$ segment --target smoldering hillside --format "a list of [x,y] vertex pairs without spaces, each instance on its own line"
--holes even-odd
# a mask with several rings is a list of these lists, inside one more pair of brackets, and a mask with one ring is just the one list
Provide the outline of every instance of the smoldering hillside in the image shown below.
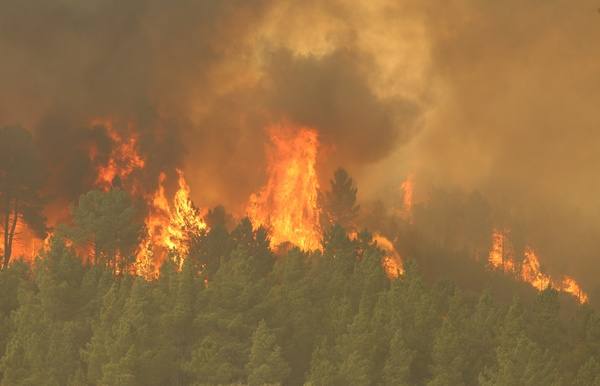
[[[89,187],[90,165],[85,144],[93,141],[103,154],[110,152],[105,133],[94,129],[90,123],[97,116],[136,122],[141,148],[150,164],[143,179],[154,184],[159,167],[185,168],[196,202],[206,207],[221,203],[237,212],[264,181],[266,126],[284,119],[316,128],[322,140],[320,169],[324,181],[336,165],[346,166],[357,179],[362,201],[395,200],[393,193],[407,173],[416,175],[417,199],[426,202],[435,188],[470,193],[478,190],[490,205],[492,226],[517,228],[519,235],[540,250],[548,270],[575,275],[591,290],[600,271],[596,241],[600,233],[600,184],[597,177],[600,154],[598,131],[600,16],[593,1],[517,2],[453,1],[441,6],[434,2],[354,1],[180,1],[175,4],[159,1],[57,1],[50,3],[2,0],[0,16],[0,124],[20,124],[34,130],[48,164],[51,196],[68,202]],[[450,221],[462,213],[459,205],[448,204],[457,210],[437,211],[437,221]]]

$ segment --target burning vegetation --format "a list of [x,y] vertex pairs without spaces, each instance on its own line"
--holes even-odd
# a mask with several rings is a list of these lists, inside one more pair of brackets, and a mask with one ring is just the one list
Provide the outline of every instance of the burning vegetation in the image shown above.
[[[91,144],[87,150],[90,163],[95,166],[94,188],[106,192],[116,189],[123,190],[143,206],[143,227],[139,228],[134,247],[122,249],[115,247],[112,265],[116,272],[130,271],[148,279],[158,278],[161,267],[167,259],[173,261],[180,270],[194,243],[210,231],[205,218],[207,211],[199,209],[192,201],[190,188],[181,169],[175,167],[174,174],[166,169],[158,171],[155,184],[143,183],[148,161],[142,153],[135,123],[128,123],[118,130],[111,119],[93,119],[90,126],[102,130],[109,145],[108,150],[101,154],[99,145]],[[255,230],[266,229],[273,248],[287,243],[303,250],[322,250],[323,234],[337,224],[344,226],[350,235],[355,235],[359,227],[358,219],[359,207],[356,203],[357,190],[348,174],[342,168],[336,172],[329,191],[321,192],[318,171],[319,137],[317,129],[284,124],[270,126],[267,132],[271,140],[267,147],[266,184],[249,198],[245,213],[251,221]],[[489,266],[513,276],[540,291],[550,287],[572,295],[581,303],[588,303],[588,296],[572,276],[565,276],[560,280],[555,280],[543,272],[538,256],[532,247],[524,247],[522,260],[517,260],[507,231],[494,230],[488,258]],[[10,262],[13,251],[10,246],[15,236],[19,236],[14,255],[30,261],[48,246],[52,233],[41,239],[33,234],[23,214],[5,215],[5,259]],[[381,263],[389,278],[397,278],[404,273],[404,263],[394,243],[380,231],[372,237],[384,254]],[[399,219],[414,227],[414,176],[410,175],[401,183]],[[104,259],[99,254],[112,252],[96,250],[90,246],[98,241],[89,236],[85,244],[79,243],[84,260],[97,261]],[[175,178],[176,184],[168,184],[170,176]],[[127,258],[126,253],[133,253],[133,259]],[[18,206],[11,210],[19,212]]]
[[600,131],[597,127],[600,83],[600,25],[594,1],[445,1],[442,13],[433,1],[360,0],[356,1],[185,1],[135,0],[37,1],[3,0],[0,10],[0,366],[0,385],[430,385],[600,385],[600,268],[597,241],[600,237]]
[[247,212],[255,227],[264,226],[270,230],[271,242],[275,245],[285,242],[289,242],[306,250],[321,248],[320,215],[320,209],[318,203],[319,186],[316,166],[318,147],[318,135],[316,130],[308,128],[296,128],[281,126],[270,128],[271,146],[268,152],[268,176],[266,185],[257,193],[250,197]]
[[547,274],[542,271],[540,261],[538,256],[533,248],[526,246],[523,252],[523,258],[520,262],[515,261],[515,254],[512,245],[508,236],[509,231],[502,231],[495,229],[492,235],[492,244],[489,255],[488,260],[490,267],[512,275],[542,292],[547,288],[553,288],[572,295],[581,303],[586,303],[588,300],[588,296],[574,279],[568,276],[564,276],[562,280],[558,281],[554,280]]

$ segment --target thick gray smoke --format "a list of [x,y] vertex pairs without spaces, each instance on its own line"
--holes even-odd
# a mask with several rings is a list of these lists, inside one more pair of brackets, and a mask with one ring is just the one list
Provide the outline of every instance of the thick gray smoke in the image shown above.
[[321,164],[324,180],[335,166],[344,165],[357,177],[362,199],[376,197],[384,188],[395,192],[405,174],[415,173],[418,200],[431,186],[482,192],[497,213],[495,221],[520,228],[526,240],[537,248],[549,271],[573,274],[591,288],[600,272],[595,241],[600,235],[600,181],[597,170],[600,160],[600,137],[598,111],[600,91],[600,17],[596,1],[487,1],[457,0],[442,4],[433,1],[349,0],[275,2],[267,0],[201,1],[34,1],[0,0],[0,124],[21,124],[35,131],[51,170],[52,192],[68,201],[90,186],[90,164],[84,144],[93,142],[105,156],[111,149],[104,131],[90,127],[91,119],[101,117],[136,122],[143,154],[149,162],[144,183],[154,184],[159,170],[184,167],[197,203],[205,207],[222,203],[235,212],[244,207],[247,197],[264,183],[266,127],[282,120],[317,128],[327,155]]

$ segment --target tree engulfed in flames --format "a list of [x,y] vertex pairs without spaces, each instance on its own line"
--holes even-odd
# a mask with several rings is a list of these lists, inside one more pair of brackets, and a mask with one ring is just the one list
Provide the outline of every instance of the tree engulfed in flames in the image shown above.
[[385,253],[382,263],[384,269],[389,278],[397,278],[404,274],[404,268],[401,256],[396,249],[391,241],[387,238],[379,234],[374,234],[373,239],[377,244]]
[[164,173],[160,174],[158,188],[149,204],[149,212],[145,220],[146,234],[140,246],[136,259],[136,273],[148,278],[158,276],[158,270],[168,253],[172,254],[181,269],[183,258],[188,254],[191,238],[200,234],[207,229],[200,210],[194,205],[190,197],[190,189],[181,170],[177,170],[178,176],[178,188],[170,205],[167,199],[164,186],[166,178]]
[[489,253],[488,262],[491,267],[516,276],[523,281],[540,291],[544,290],[550,286],[558,290],[572,295],[581,303],[588,303],[588,296],[573,278],[566,276],[559,282],[554,281],[550,276],[542,272],[538,256],[533,248],[525,246],[524,257],[520,265],[521,269],[519,271],[515,262],[513,251],[507,236],[507,231],[494,230],[492,236],[492,246]]
[[514,254],[507,237],[507,231],[494,230],[492,236],[492,246],[490,250],[488,261],[493,268],[501,270],[508,273],[514,273],[516,269],[514,261]]
[[540,291],[546,289],[552,282],[549,276],[543,273],[540,266],[539,259],[534,250],[530,247],[526,247],[524,253],[524,258],[522,264],[521,272],[521,276],[522,280],[528,283]]
[[[148,211],[145,221],[145,227],[146,233],[138,248],[135,265],[135,273],[149,278],[157,276],[159,267],[169,253],[178,260],[180,267],[182,263],[181,259],[188,254],[191,236],[199,234],[206,229],[206,225],[199,210],[195,207],[190,198],[190,189],[181,170],[177,169],[178,181],[178,188],[171,203],[167,198],[165,186],[166,174],[162,171],[159,176],[158,186],[155,192],[139,192],[135,181],[127,181],[135,170],[144,168],[145,161],[138,151],[138,137],[134,130],[133,124],[128,124],[129,137],[126,139],[114,129],[112,119],[96,119],[92,121],[92,126],[103,125],[113,146],[106,163],[100,165],[97,170],[96,186],[106,191],[113,186],[115,178],[119,177],[122,182],[131,182],[126,185],[131,194],[140,196],[146,200]],[[96,156],[93,147],[90,152],[90,157],[93,161]]]
[[287,241],[305,250],[321,249],[321,234],[319,224],[318,190],[319,186],[316,169],[317,154],[319,145],[317,132],[313,129],[307,128],[294,128],[282,126],[277,126],[270,129],[272,145],[268,154],[268,181],[261,191],[251,196],[248,204],[247,212],[255,227],[264,226],[270,230],[272,244],[276,245]]

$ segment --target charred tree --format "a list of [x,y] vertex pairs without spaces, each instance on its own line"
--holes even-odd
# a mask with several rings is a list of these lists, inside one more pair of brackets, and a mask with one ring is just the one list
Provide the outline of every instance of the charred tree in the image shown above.
[[42,214],[42,200],[40,196],[40,191],[43,181],[42,163],[37,155],[31,134],[27,131],[19,127],[2,127],[0,131],[0,228],[2,235],[2,254],[1,269],[6,268],[11,260],[17,227],[20,222],[27,225],[37,236],[44,237],[46,232],[45,220]]

